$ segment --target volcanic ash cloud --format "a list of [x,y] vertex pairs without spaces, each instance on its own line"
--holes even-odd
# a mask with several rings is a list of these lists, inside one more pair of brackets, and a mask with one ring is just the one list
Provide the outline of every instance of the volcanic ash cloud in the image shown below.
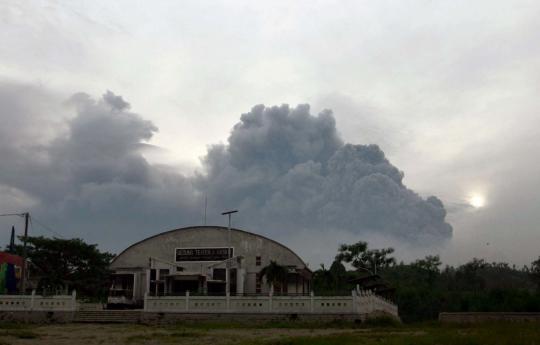
[[[66,103],[69,114],[62,121],[56,114],[61,101],[39,88],[2,84],[0,90],[2,104],[1,121],[14,124],[7,130],[0,129],[0,161],[8,163],[0,165],[0,187],[11,192],[3,196],[22,195],[33,202],[25,207],[56,224],[61,224],[66,236],[81,236],[96,241],[118,244],[175,227],[200,224],[204,197],[208,197],[208,224],[222,224],[221,211],[226,208],[241,209],[235,224],[250,230],[281,238],[292,231],[320,233],[333,230],[361,236],[372,234],[391,237],[411,243],[439,242],[452,236],[452,228],[445,220],[446,212],[442,202],[434,196],[424,199],[403,185],[403,173],[390,163],[377,145],[355,145],[344,143],[337,132],[335,120],[331,112],[326,111],[314,116],[307,105],[270,107],[259,105],[241,116],[240,121],[232,129],[227,143],[210,146],[202,161],[202,168],[192,178],[147,161],[141,151],[157,130],[156,125],[131,111],[129,102],[109,91],[97,100],[83,93],[76,94]],[[15,205],[21,199],[2,202]]]
[[276,231],[290,231],[299,228],[321,231],[337,229],[359,234],[374,233],[415,242],[421,240],[439,241],[451,237],[452,227],[445,221],[446,211],[441,201],[432,195],[425,200],[402,184],[403,174],[385,158],[384,152],[376,145],[356,145],[343,143],[337,131],[334,116],[327,110],[315,116],[310,114],[308,105],[271,107],[259,105],[241,116],[240,122],[234,126],[228,139],[228,145],[213,145],[203,159],[205,171],[195,182],[197,188],[222,204],[242,209],[242,219],[252,226],[267,228],[272,227]]

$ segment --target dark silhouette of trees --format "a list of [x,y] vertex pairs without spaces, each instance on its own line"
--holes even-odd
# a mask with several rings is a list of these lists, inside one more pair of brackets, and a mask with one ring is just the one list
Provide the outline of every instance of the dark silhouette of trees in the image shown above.
[[390,256],[392,249],[369,250],[367,242],[359,242],[350,245],[345,244],[340,246],[333,265],[342,262],[351,264],[353,270],[345,271],[337,266],[328,270],[321,265],[321,269],[314,272],[314,292],[321,295],[350,293],[354,286],[348,281],[376,271],[388,284],[396,289],[394,298],[398,305],[401,318],[406,322],[437,319],[439,312],[478,311],[491,311],[540,312],[540,257],[528,267],[519,268],[504,262],[487,262],[483,259],[475,258],[464,264],[456,267],[450,266],[443,267],[439,255],[428,255],[409,264],[400,263],[396,264],[394,259]]
[[537,290],[540,292],[540,256],[539,258],[531,263],[530,274],[533,280],[536,282],[537,286]]
[[336,261],[349,263],[358,270],[363,270],[373,274],[377,274],[378,270],[386,268],[395,263],[395,258],[388,256],[394,252],[394,248],[372,249],[368,249],[368,245],[367,242],[360,241],[352,245],[342,244],[339,249],[335,259]]
[[[47,238],[40,236],[38,237],[27,237],[27,252],[28,256],[30,280],[33,281],[40,293],[54,293],[62,291],[76,290],[79,296],[103,299],[107,296],[110,276],[109,265],[114,255],[106,252],[100,252],[95,245],[88,244],[80,239],[69,239]],[[16,245],[16,253],[22,253],[22,245]]]

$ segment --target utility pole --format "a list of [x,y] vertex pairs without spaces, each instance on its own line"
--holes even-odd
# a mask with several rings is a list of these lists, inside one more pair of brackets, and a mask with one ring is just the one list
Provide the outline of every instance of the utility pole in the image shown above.
[[238,212],[238,210],[232,210],[230,211],[226,211],[221,214],[224,215],[228,215],[228,223],[227,244],[227,250],[226,271],[226,294],[230,293],[230,258],[232,258],[232,253],[230,240],[231,228],[231,215]]
[[21,272],[22,274],[22,278],[21,276],[22,281],[21,286],[23,296],[26,290],[26,286],[27,280],[26,282],[27,268],[27,244],[28,228],[29,218],[30,216],[28,212],[27,212],[23,214],[23,215],[25,219],[25,225],[23,241],[23,263]]

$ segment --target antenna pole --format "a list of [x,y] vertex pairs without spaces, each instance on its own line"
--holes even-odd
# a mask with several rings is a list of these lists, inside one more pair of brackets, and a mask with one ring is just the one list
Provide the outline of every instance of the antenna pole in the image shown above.
[[207,195],[205,195],[205,201],[204,216],[204,224],[206,227],[207,223]]
[[230,293],[230,258],[232,258],[232,250],[230,240],[231,242],[231,215],[238,212],[238,210],[230,210],[232,211],[227,211],[222,213],[222,215],[227,215],[228,217],[227,239],[227,246],[228,246],[227,250],[226,271],[226,294]]

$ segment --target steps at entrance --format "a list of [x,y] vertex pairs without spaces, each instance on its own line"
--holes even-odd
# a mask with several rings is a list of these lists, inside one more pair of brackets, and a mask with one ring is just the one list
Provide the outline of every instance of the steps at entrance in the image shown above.
[[125,310],[80,310],[75,313],[74,322],[87,323],[139,323],[141,316],[141,311]]
[[92,310],[90,311],[100,310],[104,310],[103,304],[101,303],[79,303],[78,306],[78,310],[81,311],[87,311]]

